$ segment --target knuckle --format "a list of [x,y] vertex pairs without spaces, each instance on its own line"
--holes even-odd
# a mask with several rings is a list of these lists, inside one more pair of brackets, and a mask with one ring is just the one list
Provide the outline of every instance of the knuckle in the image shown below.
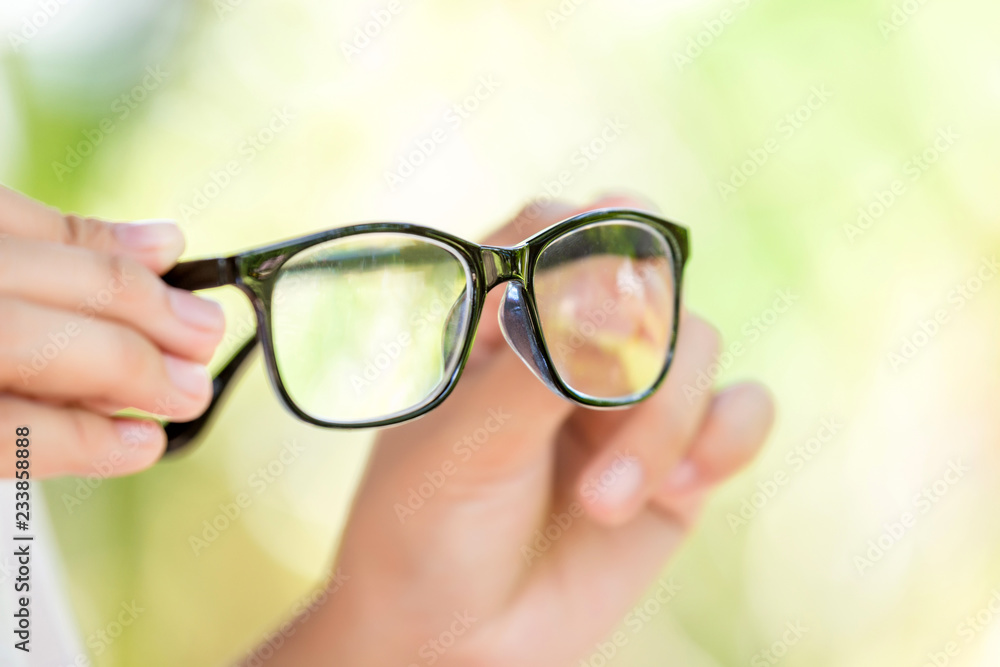
[[110,382],[117,388],[124,384],[140,387],[147,393],[163,383],[159,350],[140,334],[128,328],[119,326],[114,329],[117,331],[115,343],[116,357]]
[[103,221],[93,218],[82,217],[74,214],[62,215],[63,221],[63,243],[70,245],[95,249],[103,249],[111,246],[111,227]]
[[107,259],[108,279],[109,284],[114,283],[128,284],[132,280],[133,273],[130,269],[128,258],[118,255],[109,255]]
[[110,298],[122,298],[131,306],[149,303],[151,296],[150,292],[155,288],[155,282],[149,279],[148,270],[139,262],[131,258],[118,255],[108,255],[105,260],[105,275],[106,281],[102,289],[108,293]]
[[62,242],[69,245],[84,245],[80,242],[86,237],[86,223],[84,219],[74,214],[67,214],[63,216],[63,235]]
[[107,267],[108,289],[119,291],[130,291],[126,288],[135,284],[142,274],[144,267],[138,262],[131,258],[119,255],[109,255],[107,261]]
[[64,412],[68,421],[67,425],[78,463],[84,465],[91,463],[102,456],[108,451],[110,444],[108,431],[102,422],[102,418],[79,409],[71,409]]
[[132,258],[115,255],[93,254],[91,260],[94,265],[92,282],[89,287],[89,292],[86,298],[81,304],[81,308],[89,314],[98,315],[108,309],[119,312],[144,312],[148,309],[151,298],[148,278],[145,267]]

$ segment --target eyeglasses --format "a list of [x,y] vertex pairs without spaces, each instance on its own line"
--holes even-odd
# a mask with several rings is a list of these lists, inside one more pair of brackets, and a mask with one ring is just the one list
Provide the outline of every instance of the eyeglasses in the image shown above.
[[368,223],[330,230],[230,256],[182,262],[163,277],[169,285],[193,291],[235,284],[250,298],[257,319],[256,335],[244,343],[215,378],[213,402],[203,416],[191,422],[166,424],[169,452],[188,446],[207,423],[236,374],[258,343],[262,346],[270,380],[285,406],[300,419],[319,426],[350,429],[392,425],[421,416],[442,403],[456,386],[470,354],[488,290],[507,282],[499,319],[504,338],[533,373],[558,395],[591,408],[617,408],[640,402],[655,392],[667,374],[676,344],[683,270],[690,254],[687,229],[642,211],[602,208],[557,223],[513,247],[482,246],[436,230],[404,223]]

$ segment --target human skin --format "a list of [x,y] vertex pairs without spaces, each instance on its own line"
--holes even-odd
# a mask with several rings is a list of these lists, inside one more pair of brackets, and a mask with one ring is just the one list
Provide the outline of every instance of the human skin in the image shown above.
[[[297,620],[279,648],[254,651],[254,665],[265,655],[270,667],[306,665],[520,667],[574,665],[607,636],[655,579],[697,519],[706,495],[753,459],[770,429],[774,410],[769,393],[757,384],[741,384],[688,399],[683,389],[713,362],[721,344],[717,331],[698,316],[683,313],[674,363],[662,388],[647,401],[622,411],[597,411],[576,406],[556,396],[531,374],[504,341],[496,319],[501,290],[493,291],[484,310],[472,357],[455,392],[444,404],[424,418],[381,433],[345,529],[326,601]],[[541,211],[529,208],[486,242],[509,245],[581,210],[555,203]],[[410,491],[441,475],[430,498],[407,505]],[[609,197],[589,207],[643,207],[643,203],[627,197]],[[555,525],[554,539],[544,542],[537,533]]]
[[[752,459],[770,428],[774,409],[768,393],[758,385],[743,384],[688,400],[682,389],[714,360],[720,336],[703,319],[684,313],[674,364],[663,387],[647,401],[624,411],[592,411],[557,398],[531,374],[504,342],[495,317],[500,290],[490,295],[470,361],[455,393],[429,416],[382,433],[355,501],[335,566],[337,573],[325,604],[302,618],[269,665],[425,665],[499,666],[568,665],[603,638],[644,591],[695,521],[706,494]],[[158,423],[112,416],[127,406],[183,421],[203,413],[212,393],[205,366],[222,337],[225,322],[217,304],[168,287],[159,278],[183,251],[183,236],[173,223],[117,224],[60,213],[0,186],[0,433],[28,424],[32,435],[31,478],[90,474],[96,465],[119,476],[151,466],[162,454],[166,438]],[[539,229],[582,210],[557,204],[528,210],[486,242],[512,245]],[[417,510],[405,511],[408,492],[444,469],[446,480]],[[2,440],[3,476],[14,473],[13,438]],[[590,207],[642,207],[641,201],[608,197]],[[455,643],[443,651],[431,643],[457,628]],[[539,542],[538,531],[557,524],[558,538]]]
[[[211,383],[205,366],[224,334],[223,310],[215,303],[165,285],[159,277],[174,264],[185,246],[181,231],[173,222],[115,223],[63,214],[0,185],[0,433],[13,435],[17,427],[29,427],[31,444],[30,473],[32,479],[93,473],[98,465],[104,476],[126,475],[149,467],[161,457],[166,443],[165,433],[157,422],[112,416],[128,406],[180,421],[191,420],[203,412],[211,399]],[[0,438],[0,477],[14,477],[14,437]]]

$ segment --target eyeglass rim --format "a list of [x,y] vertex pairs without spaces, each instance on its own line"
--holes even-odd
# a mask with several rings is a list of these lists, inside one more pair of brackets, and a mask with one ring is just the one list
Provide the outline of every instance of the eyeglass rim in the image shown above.
[[[469,359],[488,292],[494,287],[509,280],[522,281],[528,295],[528,313],[532,330],[560,394],[566,399],[591,408],[608,409],[625,407],[645,400],[661,386],[672,364],[677,339],[684,267],[689,257],[688,232],[686,228],[647,212],[630,209],[610,208],[589,211],[558,222],[512,247],[499,247],[478,244],[441,230],[410,223],[383,222],[365,223],[327,230],[241,253],[235,256],[239,279],[238,284],[248,295],[253,303],[270,383],[288,410],[307,423],[328,428],[361,429],[391,426],[417,418],[435,409],[448,398],[458,384]],[[455,251],[471,279],[470,318],[455,368],[431,397],[410,408],[376,419],[345,421],[326,419],[309,413],[295,402],[281,377],[275,352],[272,303],[274,287],[284,265],[300,253],[319,244],[339,239],[376,233],[392,233],[436,242]],[[597,223],[627,221],[651,227],[664,237],[671,252],[675,283],[673,323],[669,347],[663,366],[654,383],[642,392],[615,399],[593,397],[575,390],[565,382],[557,370],[542,331],[534,298],[534,268],[543,250],[553,242],[575,231]],[[510,276],[491,276],[484,255],[492,251],[505,251],[511,265]]]
[[[470,356],[487,294],[494,287],[508,281],[521,281],[530,299],[528,310],[532,332],[549,367],[554,368],[538,319],[532,284],[534,266],[541,251],[551,242],[581,228],[598,222],[624,220],[648,225],[661,232],[672,254],[675,286],[673,329],[665,363],[654,384],[641,394],[630,396],[626,402],[594,398],[575,391],[564,382],[558,372],[551,373],[558,391],[565,399],[593,408],[614,409],[636,404],[648,398],[661,386],[671,367],[676,347],[683,289],[683,274],[690,257],[690,236],[687,228],[650,212],[626,208],[607,208],[588,211],[560,221],[512,247],[480,245],[444,231],[412,223],[386,222],[369,222],[331,229],[248,250],[229,256],[182,262],[163,277],[172,286],[190,290],[206,289],[228,285],[236,286],[248,297],[254,310],[257,327],[256,336],[245,342],[222,369],[214,382],[214,395],[210,407],[203,416],[189,423],[168,423],[168,452],[181,449],[193,441],[208,422],[238,370],[256,346],[261,343],[270,384],[286,409],[302,421],[326,428],[361,429],[391,426],[418,418],[435,409],[448,398],[458,383]],[[386,418],[354,422],[340,422],[316,418],[302,410],[293,400],[285,388],[277,368],[271,326],[271,299],[280,268],[296,254],[315,245],[340,238],[378,232],[390,232],[436,241],[456,251],[472,277],[471,313],[459,360],[450,376],[433,399],[422,403],[415,409],[402,411]]]

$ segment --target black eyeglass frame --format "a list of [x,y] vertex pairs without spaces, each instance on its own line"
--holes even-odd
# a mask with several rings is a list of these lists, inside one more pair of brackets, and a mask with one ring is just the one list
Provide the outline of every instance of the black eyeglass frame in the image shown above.
[[[373,428],[394,425],[422,416],[439,406],[452,393],[460,378],[470,355],[488,292],[501,283],[518,282],[525,288],[526,312],[534,339],[556,389],[564,398],[592,408],[615,408],[642,402],[657,390],[666,376],[673,360],[679,323],[683,273],[690,256],[689,232],[685,227],[643,211],[616,208],[592,210],[554,224],[513,247],[479,245],[443,231],[408,223],[365,223],[333,229],[222,257],[181,262],[163,277],[168,285],[193,291],[235,285],[248,297],[255,313],[257,324],[256,335],[245,342],[218,373],[213,382],[214,395],[209,407],[201,417],[190,422],[167,424],[168,452],[177,451],[191,443],[208,422],[228,387],[257,345],[261,343],[270,383],[286,408],[302,421],[322,427],[349,429]],[[381,419],[359,422],[336,422],[315,418],[296,405],[281,380],[274,351],[271,312],[272,297],[281,268],[295,255],[320,243],[371,233],[395,233],[433,241],[454,251],[463,261],[472,281],[471,312],[458,362],[447,381],[434,397],[409,410]],[[675,284],[673,323],[669,349],[664,366],[654,384],[642,393],[619,400],[601,399],[576,392],[562,380],[549,353],[535,304],[533,285],[535,266],[542,251],[554,241],[587,226],[610,221],[631,222],[650,227],[662,235],[670,249]]]

